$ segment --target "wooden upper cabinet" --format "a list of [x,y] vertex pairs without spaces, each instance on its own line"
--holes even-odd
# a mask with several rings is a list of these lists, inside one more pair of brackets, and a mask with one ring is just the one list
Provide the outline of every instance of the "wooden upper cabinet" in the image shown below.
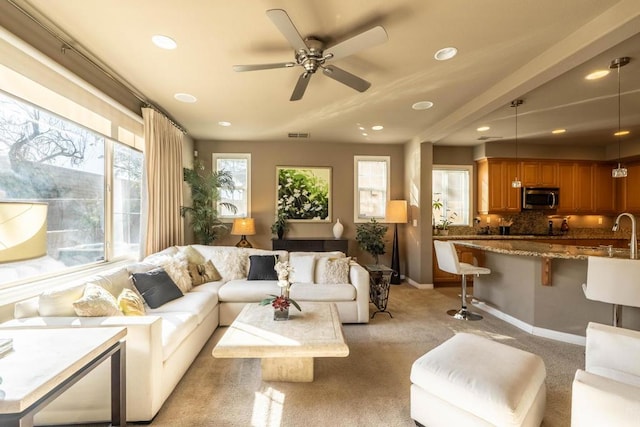
[[521,178],[523,186],[528,187],[554,187],[558,186],[558,163],[551,161],[522,161],[520,164]]
[[511,188],[511,182],[518,174],[518,163],[512,160],[498,159],[482,159],[477,162],[478,210],[481,213],[495,213],[516,212],[520,212],[520,206],[521,190],[518,188]]
[[595,165],[591,163],[577,163],[575,166],[574,191],[574,212],[579,213],[595,213],[593,178]]
[[616,192],[615,181],[612,177],[612,169],[616,166],[612,164],[600,163],[595,165],[594,172],[593,186],[594,192],[594,208],[596,213],[605,214],[614,214],[616,211]]
[[628,169],[628,176],[624,178],[618,178],[614,180],[617,185],[618,195],[617,212],[628,212],[636,214],[640,214],[640,162],[636,162],[623,165]]

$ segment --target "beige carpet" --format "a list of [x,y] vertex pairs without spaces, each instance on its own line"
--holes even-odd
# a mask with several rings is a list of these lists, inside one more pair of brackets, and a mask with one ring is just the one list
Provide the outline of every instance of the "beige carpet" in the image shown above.
[[350,352],[349,357],[315,359],[315,381],[311,383],[262,382],[260,378],[260,361],[255,359],[213,359],[210,351],[227,328],[219,328],[169,398],[151,425],[155,427],[204,426],[306,426],[415,426],[410,417],[409,376],[411,365],[415,359],[460,331],[472,332],[540,355],[545,361],[547,372],[547,405],[543,427],[570,426],[571,383],[576,369],[584,365],[584,348],[530,335],[486,313],[484,320],[473,322],[456,321],[445,314],[446,310],[459,307],[458,288],[440,288],[433,290],[419,290],[405,284],[392,287],[388,308],[394,317],[379,313],[368,325],[343,325]]

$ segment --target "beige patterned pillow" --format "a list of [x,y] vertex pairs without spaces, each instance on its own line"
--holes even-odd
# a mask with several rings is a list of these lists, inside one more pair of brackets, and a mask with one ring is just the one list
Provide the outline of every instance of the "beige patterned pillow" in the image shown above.
[[209,260],[202,264],[188,264],[188,270],[191,277],[193,286],[197,286],[208,282],[221,280],[220,274],[211,261]]
[[117,302],[118,305],[123,314],[127,316],[141,316],[145,314],[144,302],[142,298],[138,293],[133,290],[124,288],[118,297]]
[[248,267],[248,254],[239,248],[238,250],[220,250],[212,252],[210,257],[213,264],[220,274],[222,280],[226,281],[244,278],[247,277]]
[[188,292],[193,287],[191,277],[189,274],[187,257],[183,252],[179,252],[172,255],[162,256],[153,258],[152,263],[159,267],[162,267],[173,281],[176,284],[183,294]]
[[189,264],[194,264],[198,265],[206,263],[205,257],[196,249],[192,246],[187,246],[181,251],[186,257]]
[[90,283],[85,286],[83,295],[81,298],[73,302],[73,305],[76,315],[84,317],[113,316],[122,315],[115,297],[108,291],[100,286]]
[[349,271],[350,257],[338,258],[333,258],[323,257],[317,261],[320,266],[321,263],[319,282],[321,284],[349,284]]

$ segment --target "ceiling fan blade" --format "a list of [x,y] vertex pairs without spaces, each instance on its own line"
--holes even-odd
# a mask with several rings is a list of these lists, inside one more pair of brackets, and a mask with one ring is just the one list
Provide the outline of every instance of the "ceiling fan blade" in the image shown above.
[[329,77],[354,89],[360,92],[366,91],[372,84],[367,81],[362,79],[340,68],[336,67],[332,65],[328,65],[330,66],[323,67],[323,73]]
[[312,74],[305,72],[300,75],[300,76],[295,87],[291,96],[290,101],[295,101],[300,100],[303,96],[311,78]]
[[291,62],[287,62],[283,63],[262,64],[246,65],[234,65],[232,70],[238,72],[261,70],[269,69],[286,68],[293,67],[298,64]]
[[331,59],[337,59],[342,58],[383,43],[389,39],[384,28],[380,26],[375,27],[324,50],[325,57],[328,53],[333,55]]
[[305,51],[309,49],[286,12],[281,9],[271,9],[266,11],[267,15],[296,51],[302,50]]

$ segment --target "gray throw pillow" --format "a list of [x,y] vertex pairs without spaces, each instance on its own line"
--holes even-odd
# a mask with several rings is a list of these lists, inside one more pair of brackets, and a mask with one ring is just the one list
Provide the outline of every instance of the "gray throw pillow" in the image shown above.
[[278,280],[277,274],[274,268],[277,261],[277,255],[249,255],[250,267],[247,280]]
[[157,308],[168,302],[183,296],[181,291],[163,268],[159,268],[143,273],[136,273],[132,274],[135,286],[142,296],[147,304],[151,308]]

